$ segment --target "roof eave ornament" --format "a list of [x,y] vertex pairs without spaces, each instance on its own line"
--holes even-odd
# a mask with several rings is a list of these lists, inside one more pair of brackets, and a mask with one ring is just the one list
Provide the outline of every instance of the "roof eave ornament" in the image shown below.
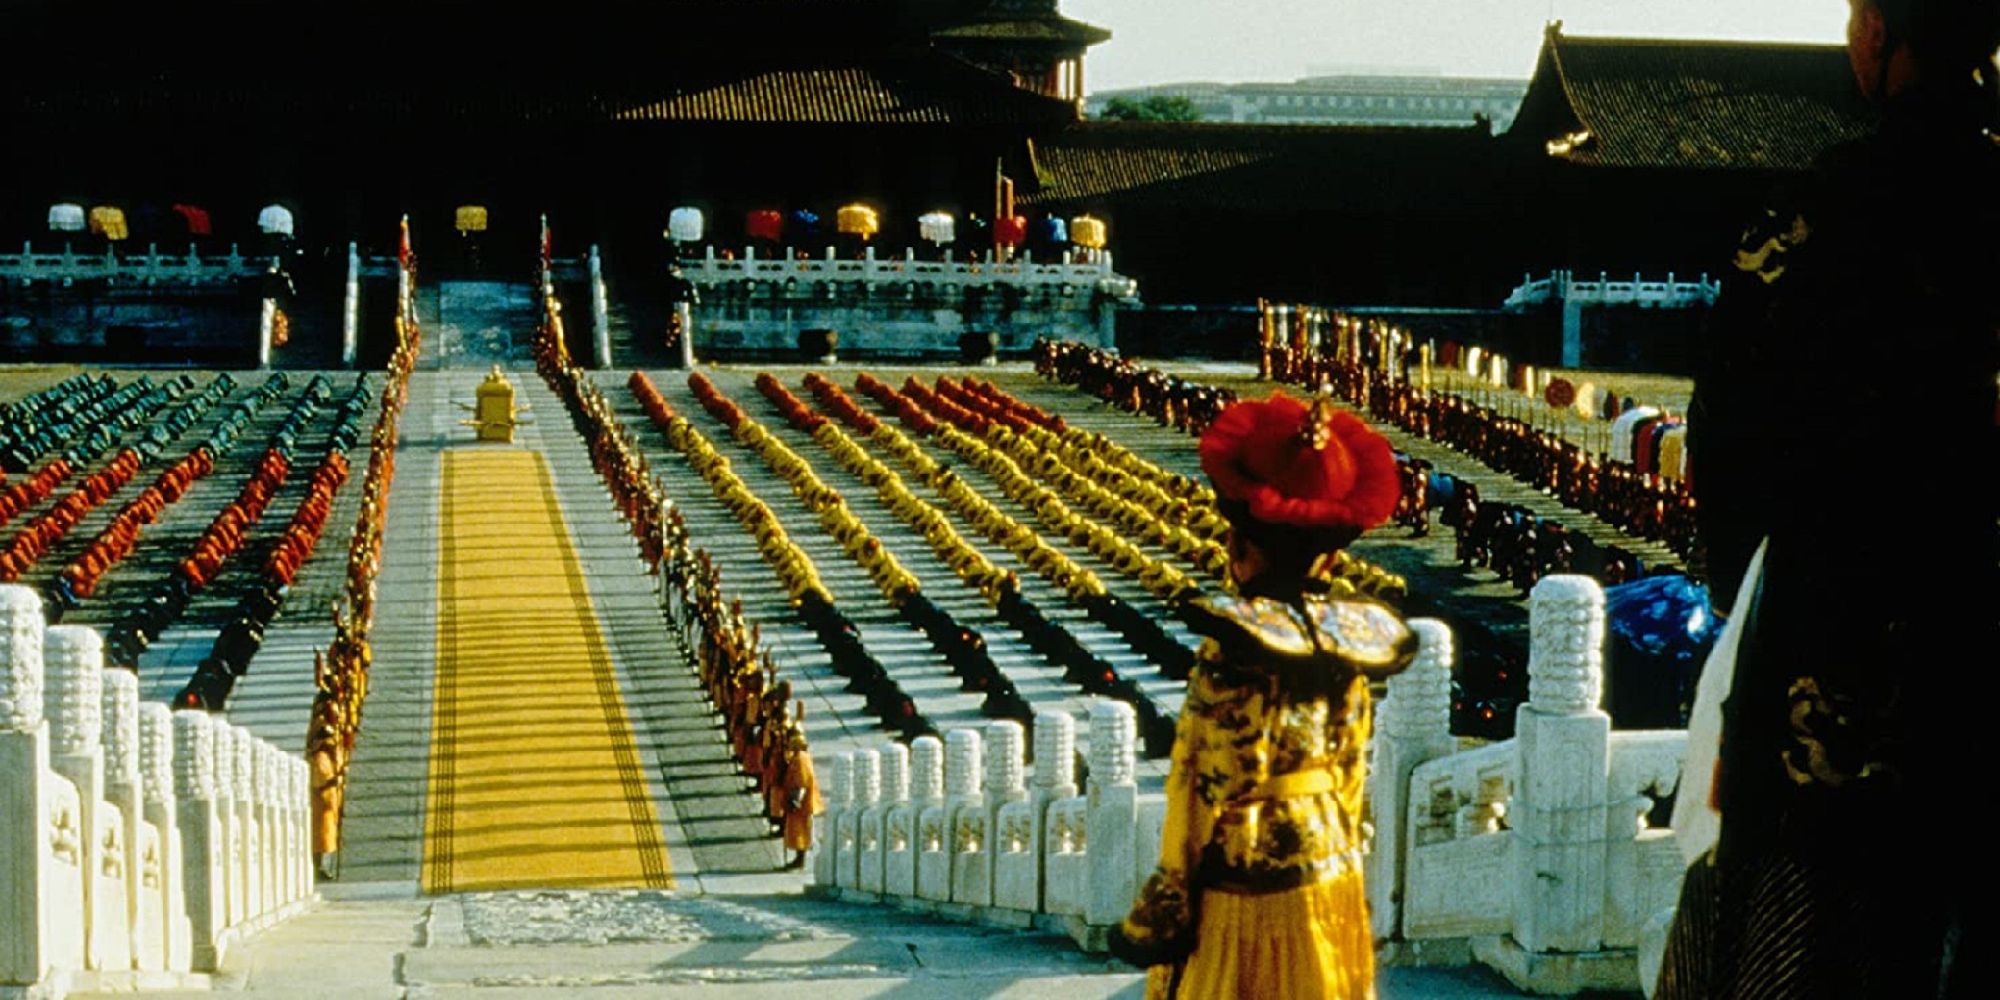
[[1545,145],[1548,155],[1553,158],[1564,159],[1571,158],[1594,142],[1594,136],[1587,128],[1569,133],[1559,138],[1548,140]]

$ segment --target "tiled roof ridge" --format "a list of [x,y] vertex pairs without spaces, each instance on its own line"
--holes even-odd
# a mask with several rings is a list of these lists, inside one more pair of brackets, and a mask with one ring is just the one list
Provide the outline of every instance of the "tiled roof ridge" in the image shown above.
[[1483,131],[1483,126],[1475,122],[1427,124],[1343,123],[1300,123],[1197,121],[1182,122],[1142,121],[1097,118],[1081,121],[1057,133],[1044,137],[1043,142],[1059,142],[1065,138],[1090,133],[1113,135],[1123,132],[1133,138],[1202,134],[1209,136],[1233,135],[1248,138],[1268,136],[1290,138],[1315,135],[1341,137],[1363,134],[1383,134],[1404,135],[1414,133],[1445,135]]
[[1638,48],[1687,49],[1691,48],[1752,50],[1762,52],[1785,50],[1800,52],[1821,52],[1844,48],[1837,44],[1782,40],[1672,38],[1625,36],[1573,35],[1558,31],[1551,34],[1559,54],[1561,47]]
[[1580,100],[1568,71],[1563,64],[1562,46],[1571,39],[1562,34],[1559,23],[1549,31],[1549,43],[1545,47],[1553,66],[1555,78],[1560,84],[1563,96],[1573,116],[1585,130],[1595,132],[1598,127],[1584,115],[1584,105],[1589,102]]

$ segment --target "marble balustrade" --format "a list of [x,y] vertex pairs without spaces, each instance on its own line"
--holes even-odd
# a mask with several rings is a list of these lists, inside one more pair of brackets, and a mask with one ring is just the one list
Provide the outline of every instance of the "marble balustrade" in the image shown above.
[[[1390,680],[1377,712],[1368,788],[1365,866],[1377,940],[1493,966],[1521,986],[1538,990],[1631,989],[1639,985],[1640,952],[1671,913],[1683,872],[1669,831],[1647,823],[1678,786],[1687,735],[1682,731],[1613,731],[1601,703],[1605,630],[1603,591],[1589,578],[1559,574],[1541,581],[1531,599],[1530,699],[1521,707],[1513,739],[1462,750],[1450,730],[1453,637],[1441,621],[1414,620],[1421,650],[1410,668]],[[1128,705],[1107,699],[1091,709],[1088,780],[1075,779],[1076,718],[1045,712],[1034,719],[1032,767],[1021,725],[1008,721],[830,757],[819,770],[832,777],[813,855],[815,890],[842,898],[891,904],[1000,925],[1036,926],[1069,934],[1087,948],[1100,948],[1157,859],[1165,804],[1159,795],[1140,795],[1135,780],[1136,722]]]
[[41,600],[30,587],[0,585],[0,995],[173,985],[189,972],[213,971],[235,940],[298,911],[313,896],[305,762],[219,717],[140,701],[134,675],[104,666],[101,637],[89,627],[46,626]]

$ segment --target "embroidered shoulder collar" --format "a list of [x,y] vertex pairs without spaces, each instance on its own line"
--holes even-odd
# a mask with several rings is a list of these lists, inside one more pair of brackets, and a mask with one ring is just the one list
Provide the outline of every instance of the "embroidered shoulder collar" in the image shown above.
[[1210,597],[1188,602],[1182,614],[1192,631],[1215,639],[1232,658],[1273,659],[1306,666],[1305,661],[1336,660],[1371,674],[1406,665],[1415,652],[1416,637],[1393,612],[1376,602],[1306,597],[1299,608],[1271,598]]

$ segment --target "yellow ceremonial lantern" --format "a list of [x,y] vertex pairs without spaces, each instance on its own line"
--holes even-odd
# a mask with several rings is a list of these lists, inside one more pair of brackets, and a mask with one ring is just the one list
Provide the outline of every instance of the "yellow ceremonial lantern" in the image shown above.
[[112,206],[101,205],[90,208],[88,220],[89,231],[110,241],[122,241],[128,238],[129,234],[126,216],[122,209]]
[[515,407],[515,388],[497,365],[477,388],[473,420],[469,422],[476,428],[477,439],[483,441],[511,442],[518,412]]
[[1071,220],[1068,227],[1068,232],[1071,242],[1086,249],[1101,250],[1107,246],[1107,231],[1104,221],[1088,215],[1082,215]]
[[836,217],[836,230],[843,234],[858,236],[865,240],[873,237],[879,230],[879,216],[875,209],[858,203],[844,206],[838,209]]
[[473,205],[458,206],[455,212],[455,229],[461,234],[487,231],[488,225],[488,214],[485,206]]

